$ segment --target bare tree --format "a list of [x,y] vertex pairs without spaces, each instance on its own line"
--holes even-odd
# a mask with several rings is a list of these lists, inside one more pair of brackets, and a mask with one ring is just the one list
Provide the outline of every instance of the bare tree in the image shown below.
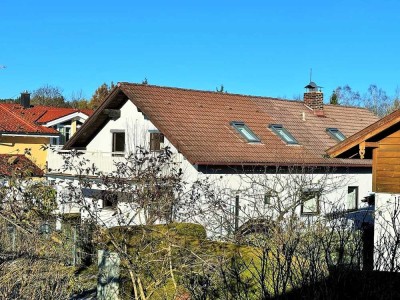
[[32,96],[31,103],[34,105],[41,105],[59,107],[66,107],[70,106],[66,102],[64,97],[62,93],[63,92],[61,88],[59,87],[52,86],[47,84],[33,91]]

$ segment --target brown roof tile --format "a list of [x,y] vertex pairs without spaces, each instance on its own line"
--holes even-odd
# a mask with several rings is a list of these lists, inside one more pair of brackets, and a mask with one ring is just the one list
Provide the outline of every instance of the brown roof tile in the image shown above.
[[[370,166],[370,161],[359,162],[341,159],[327,159],[324,150],[338,143],[325,132],[327,127],[336,127],[348,137],[378,119],[366,109],[350,107],[328,105],[324,106],[325,116],[320,118],[301,102],[262,97],[193,90],[127,83],[120,83],[98,110],[102,110],[113,103],[113,98],[122,93],[146,114],[153,123],[190,162],[196,164],[210,164],[233,165],[243,164],[298,165],[349,165]],[[229,124],[233,121],[243,121],[260,139],[262,143],[249,143]],[[268,124],[282,124],[298,141],[300,145],[288,145],[268,128]],[[85,123],[79,133],[67,143],[67,148],[88,143],[82,133],[96,123],[96,116],[101,116],[98,111]],[[92,134],[96,134],[93,127]]]
[[359,131],[355,133],[345,140],[333,146],[326,151],[330,155],[338,156],[339,155],[358,144],[376,135],[386,129],[390,127],[399,123],[400,121],[400,109],[399,109],[384,117],[380,119]]

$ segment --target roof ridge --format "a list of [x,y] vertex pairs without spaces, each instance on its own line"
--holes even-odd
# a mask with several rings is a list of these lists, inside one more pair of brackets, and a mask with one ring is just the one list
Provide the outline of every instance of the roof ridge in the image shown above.
[[[183,91],[203,93],[208,93],[212,94],[236,96],[248,98],[262,99],[269,100],[277,101],[290,102],[300,103],[304,104],[302,100],[288,99],[281,98],[268,96],[263,96],[246,94],[234,93],[223,93],[215,91],[195,89],[175,87],[166,86],[158,85],[143,84],[139,83],[125,82],[117,82],[117,88],[121,85],[136,86],[152,87],[172,90]],[[324,103],[324,106],[343,108],[351,108],[363,110],[369,110],[367,108],[358,106],[346,105],[336,105],[328,103]]]
[[208,90],[193,89],[187,88],[174,87],[166,86],[154,85],[137,83],[123,82],[118,82],[117,86],[124,85],[138,86],[149,87],[161,88],[166,89],[182,91],[194,92],[203,93],[207,93],[220,95],[227,96],[236,96],[250,98],[265,99],[281,101],[290,102],[302,102],[294,99],[286,99],[274,97],[266,96],[262,96],[246,94],[232,93],[224,92],[220,92]]
[[0,108],[4,111],[10,113],[16,118],[27,125],[29,127],[33,130],[37,130],[39,128],[37,127],[42,125],[36,125],[34,125],[24,118],[15,113],[11,110],[7,110],[2,104],[0,104]]
[[326,105],[324,102],[324,106],[334,107],[343,108],[352,108],[365,110],[369,111],[368,108],[359,106],[352,105],[348,105],[334,104],[327,103]]

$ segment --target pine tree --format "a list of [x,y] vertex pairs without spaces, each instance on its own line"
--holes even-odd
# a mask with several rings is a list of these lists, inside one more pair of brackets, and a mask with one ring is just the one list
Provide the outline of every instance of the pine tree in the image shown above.
[[339,105],[338,99],[337,95],[335,91],[334,90],[330,98],[330,104],[335,105]]

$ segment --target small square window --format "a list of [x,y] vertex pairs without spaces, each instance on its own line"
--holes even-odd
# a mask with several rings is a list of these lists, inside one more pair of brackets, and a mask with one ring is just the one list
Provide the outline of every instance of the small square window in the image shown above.
[[271,129],[283,140],[288,144],[298,144],[298,143],[294,137],[281,125],[279,124],[273,124],[268,127]]
[[316,191],[303,191],[301,195],[301,214],[304,215],[315,215],[319,214],[319,193]]
[[105,191],[103,191],[101,196],[103,203],[103,208],[106,209],[113,209],[117,207],[118,201],[118,197],[116,193]]
[[245,139],[249,142],[260,142],[260,139],[252,132],[250,128],[246,126],[243,122],[231,122],[231,124]]
[[260,196],[262,200],[264,205],[271,205],[276,200],[278,196],[277,197],[277,192],[276,192],[272,190],[269,190],[262,194]]
[[161,151],[164,145],[164,136],[162,133],[158,132],[150,132],[150,151]]
[[346,139],[345,135],[338,130],[340,129],[334,128],[327,128],[326,130],[329,135],[335,139],[340,142]]
[[347,197],[346,202],[346,209],[349,210],[356,210],[358,207],[358,186],[349,186],[348,189]]

